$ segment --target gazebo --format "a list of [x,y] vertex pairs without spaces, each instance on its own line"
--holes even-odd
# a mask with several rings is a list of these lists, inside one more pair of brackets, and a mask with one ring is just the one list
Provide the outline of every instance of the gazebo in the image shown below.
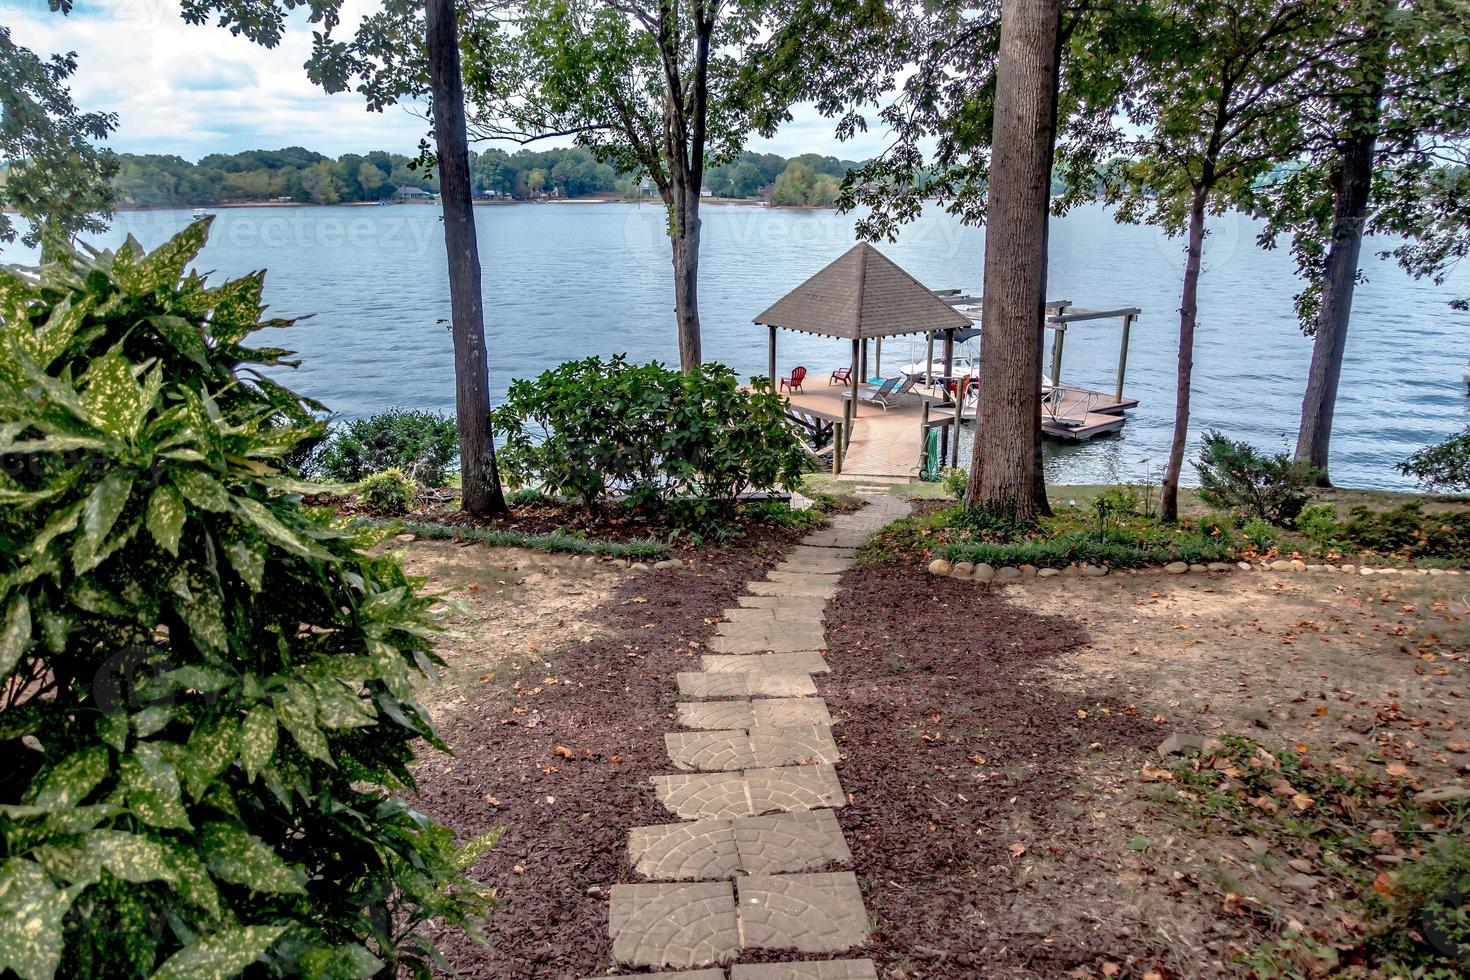
[[782,329],[848,340],[851,344],[851,363],[846,418],[857,416],[858,390],[866,360],[862,355],[865,342],[894,336],[920,334],[945,336],[947,354],[952,351],[955,333],[972,329],[971,320],[868,243],[858,243],[754,318],[755,323],[769,327],[768,368],[773,389],[777,379],[777,330]]

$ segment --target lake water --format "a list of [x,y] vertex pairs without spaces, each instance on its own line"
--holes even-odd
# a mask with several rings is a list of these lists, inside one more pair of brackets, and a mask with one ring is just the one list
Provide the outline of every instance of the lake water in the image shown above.
[[[222,208],[198,267],[226,277],[266,267],[266,296],[276,316],[314,315],[271,342],[298,350],[304,363],[286,382],[349,417],[396,405],[452,412],[454,392],[444,247],[437,209],[429,206]],[[677,363],[669,253],[660,206],[602,203],[479,207],[476,211],[482,254],[492,385],[497,398],[513,377],[530,377],[565,359],[617,353]],[[1470,419],[1462,374],[1467,356],[1460,342],[1467,316],[1448,309],[1447,300],[1470,293],[1470,270],[1458,269],[1443,287],[1416,280],[1370,255],[1357,296],[1333,439],[1332,473],[1339,484],[1375,488],[1409,487],[1393,465],[1419,446],[1459,431]],[[1053,221],[1048,295],[1091,308],[1142,307],[1132,332],[1125,393],[1141,401],[1121,434],[1074,446],[1048,445],[1047,477],[1053,482],[1082,483],[1144,477],[1161,471],[1171,432],[1182,244],[1146,227],[1117,225],[1102,208],[1087,208]],[[1192,423],[1196,434],[1213,427],[1271,450],[1293,446],[1311,345],[1296,324],[1291,299],[1298,289],[1289,252],[1259,250],[1252,221],[1229,214],[1212,222],[1200,292]],[[741,206],[706,206],[700,287],[704,353],[746,375],[765,373],[767,332],[750,319],[853,244],[853,218],[830,211],[790,211]],[[882,250],[929,287],[981,292],[984,232],[932,209]],[[1064,355],[1063,381],[1111,391],[1117,362],[1118,322],[1101,320],[1070,330]],[[778,361],[783,372],[800,362],[821,380],[850,357],[845,342],[781,332]],[[190,222],[188,210],[121,213],[99,244],[114,245],[128,232],[151,248]],[[896,339],[883,352],[890,365],[921,359],[918,342]],[[28,262],[25,251],[11,246],[0,260]]]

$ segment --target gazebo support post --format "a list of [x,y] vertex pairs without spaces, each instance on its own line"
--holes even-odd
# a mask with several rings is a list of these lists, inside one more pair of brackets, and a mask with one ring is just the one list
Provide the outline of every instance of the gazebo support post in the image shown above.
[[934,341],[934,332],[930,330],[927,334],[926,347],[926,358],[924,370],[925,386],[932,395],[933,378],[932,367],[933,363]]
[[842,461],[844,445],[844,433],[846,426],[844,422],[838,422],[834,433],[833,452],[833,463],[832,474],[840,477],[842,470]]
[[777,335],[777,329],[776,325],[769,325],[768,355],[768,372],[772,392],[777,390],[776,342]]
[[1130,329],[1134,314],[1128,314],[1123,317],[1123,322],[1116,385],[1115,400],[1120,402],[1123,400],[1124,382],[1128,354]]
[[[952,449],[951,456],[953,460],[953,465],[958,466],[961,458],[960,453],[960,440],[963,404],[963,398],[955,400],[954,417],[952,436]],[[976,423],[978,427],[979,422],[977,414]]]
[[[869,361],[869,341],[865,337],[861,344],[861,373],[864,378],[867,374]],[[855,379],[849,379],[855,383]]]
[[[856,337],[852,340],[850,373],[852,377],[857,377],[860,369],[860,341]],[[849,419],[855,419],[857,415],[857,384],[851,386],[849,398],[850,406]],[[850,425],[849,427],[848,439],[850,440]]]
[[921,481],[930,468],[928,457],[928,439],[930,415],[930,402],[926,399],[922,405],[920,432],[920,452],[919,456]]
[[[882,337],[875,338],[875,363],[874,376],[882,377],[881,364]],[[868,378],[863,378],[865,384]]]
[[[948,328],[944,333],[943,356],[945,364],[945,378],[954,381],[954,331]],[[959,387],[956,381],[955,389],[958,393]]]

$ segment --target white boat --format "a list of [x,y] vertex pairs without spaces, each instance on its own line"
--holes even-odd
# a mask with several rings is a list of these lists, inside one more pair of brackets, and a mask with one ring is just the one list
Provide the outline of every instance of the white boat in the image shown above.
[[209,216],[214,213],[202,207],[195,207],[192,212],[193,219],[198,219]]

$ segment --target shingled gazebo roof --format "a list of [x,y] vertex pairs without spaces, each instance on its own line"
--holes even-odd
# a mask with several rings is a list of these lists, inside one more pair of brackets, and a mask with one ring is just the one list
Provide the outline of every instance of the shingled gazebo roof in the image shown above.
[[859,243],[806,280],[754,319],[757,324],[853,340],[908,334],[968,329],[971,321],[868,243]]

